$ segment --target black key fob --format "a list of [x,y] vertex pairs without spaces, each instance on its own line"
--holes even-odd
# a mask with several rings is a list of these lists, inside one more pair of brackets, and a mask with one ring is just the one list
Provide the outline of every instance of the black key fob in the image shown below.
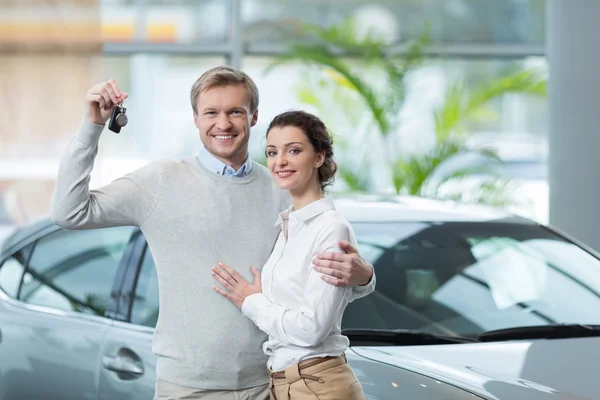
[[108,124],[108,129],[116,133],[120,133],[122,127],[123,127],[127,124],[128,120],[126,113],[126,108],[122,107],[121,105],[117,105],[113,110]]

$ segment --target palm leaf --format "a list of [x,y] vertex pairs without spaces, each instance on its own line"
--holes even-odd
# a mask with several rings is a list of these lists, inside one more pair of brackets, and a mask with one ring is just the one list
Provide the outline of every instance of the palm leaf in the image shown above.
[[459,126],[465,117],[463,107],[463,100],[466,96],[466,88],[462,82],[457,81],[450,85],[446,93],[442,107],[434,110],[434,115],[436,138],[438,142],[444,141],[454,132],[456,127]]
[[316,96],[313,90],[306,86],[302,86],[295,91],[296,97],[300,102],[311,105],[317,107],[322,106],[321,102],[318,96]]
[[[449,181],[480,175],[494,175],[495,173],[489,162],[502,162],[495,150],[488,148],[470,149],[463,140],[448,140],[441,142],[437,142],[433,149],[425,153],[413,155],[396,161],[392,168],[394,186],[397,193],[405,192],[414,195],[428,196]],[[481,155],[486,161],[484,165],[478,165],[451,171],[447,173],[441,172],[441,167],[451,159],[466,153],[475,153]]]
[[359,171],[358,172],[350,170],[350,169],[342,165],[338,166],[338,174],[339,178],[343,180],[348,187],[351,192],[368,192],[368,183],[364,174]]
[[313,45],[295,44],[290,51],[280,55],[276,59],[268,68],[267,71],[281,64],[293,61],[300,61],[308,64],[312,63],[329,68],[334,71],[345,80],[350,88],[359,93],[370,110],[373,118],[381,132],[389,132],[389,125],[386,116],[386,111],[378,101],[378,97],[367,83],[366,83],[356,74],[339,58],[329,53],[326,48],[320,45]]
[[[267,67],[266,72],[285,63],[294,62],[317,65],[323,68],[324,72],[341,86],[359,94],[370,112],[372,118],[383,136],[388,135],[405,98],[405,87],[404,80],[407,74],[422,58],[422,47],[430,41],[429,29],[409,44],[407,53],[400,62],[391,59],[385,55],[386,46],[383,40],[372,32],[363,37],[359,36],[355,20],[350,18],[337,25],[324,28],[317,25],[306,23],[299,24],[300,30],[309,40],[303,39],[290,42],[287,51],[279,56]],[[362,76],[368,76],[370,69],[383,72],[386,80],[384,92],[375,92]],[[357,73],[340,57],[341,53],[359,60],[362,71]]]
[[486,104],[492,99],[508,93],[515,92],[536,95],[545,95],[546,89],[546,81],[541,77],[537,71],[529,70],[522,70],[502,77],[492,81],[489,83],[472,91],[466,106],[467,113]]
[[520,93],[543,97],[546,93],[547,80],[535,70],[522,70],[516,72],[512,72],[478,87],[472,90],[468,90],[462,81],[456,81],[449,88],[445,96],[443,105],[434,111],[435,127],[438,140],[444,140],[454,133],[460,133],[460,129],[482,111],[487,104],[492,100],[508,93]]

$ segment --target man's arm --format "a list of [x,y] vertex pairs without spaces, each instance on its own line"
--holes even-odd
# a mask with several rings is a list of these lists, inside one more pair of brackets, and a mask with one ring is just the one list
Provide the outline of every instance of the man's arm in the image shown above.
[[[112,110],[119,100],[125,99],[126,95],[115,96],[116,83],[107,82],[93,87],[86,96],[86,116],[81,123],[75,138],[71,140],[61,161],[51,206],[51,218],[54,223],[68,229],[87,229],[113,226],[134,225],[140,226],[151,214],[157,202],[164,173],[164,169],[161,163],[152,163],[107,185],[96,190],[89,191],[90,176],[98,150],[98,141]],[[111,89],[106,89],[107,84]]]

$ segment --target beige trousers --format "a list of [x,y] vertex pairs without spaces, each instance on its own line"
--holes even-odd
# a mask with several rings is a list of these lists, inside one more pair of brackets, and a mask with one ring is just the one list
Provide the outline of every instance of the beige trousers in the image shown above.
[[270,382],[270,400],[365,400],[362,386],[347,362],[345,356],[339,356],[327,360],[315,365],[304,368],[303,364],[312,360],[307,360],[299,364],[294,365],[286,369],[284,378],[273,378],[272,372]]
[[265,400],[269,399],[269,385],[263,385],[251,388],[232,391],[226,390],[216,390],[198,389],[181,386],[168,382],[158,378],[156,383],[156,387],[154,400],[243,400]]

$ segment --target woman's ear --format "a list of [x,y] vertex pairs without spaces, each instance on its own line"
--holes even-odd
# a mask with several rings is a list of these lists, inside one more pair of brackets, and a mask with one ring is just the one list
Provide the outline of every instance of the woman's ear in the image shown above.
[[324,164],[325,158],[325,153],[323,152],[321,152],[316,154],[315,163],[315,168],[319,168]]

